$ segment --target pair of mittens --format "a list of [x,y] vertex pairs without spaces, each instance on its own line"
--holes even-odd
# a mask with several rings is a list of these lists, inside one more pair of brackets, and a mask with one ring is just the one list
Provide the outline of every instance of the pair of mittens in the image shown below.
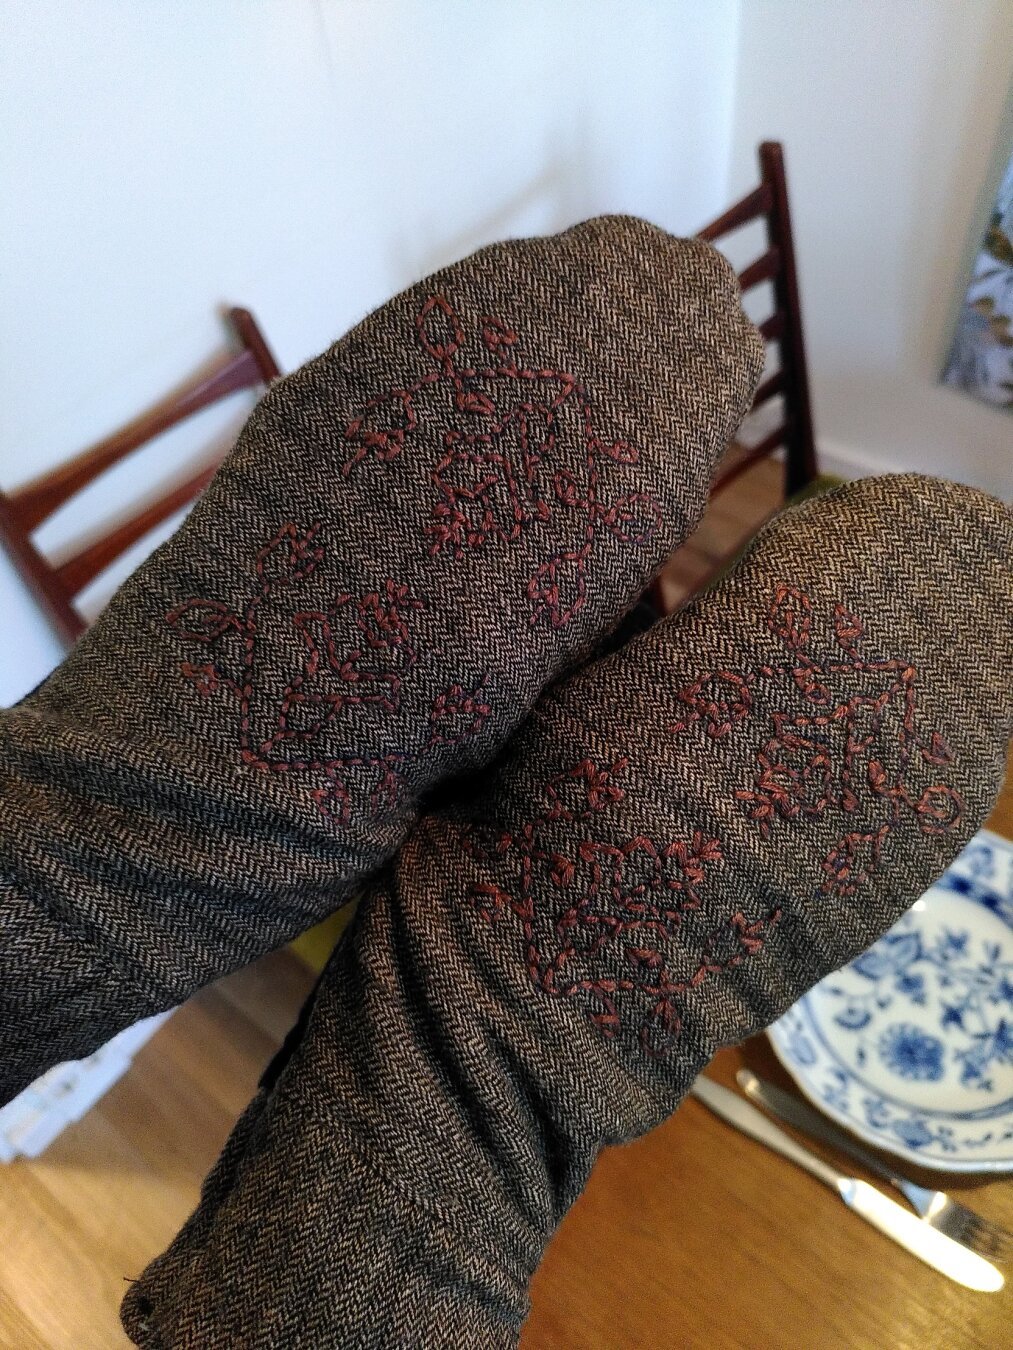
[[138,1346],[513,1346],[527,1309],[527,1284],[555,1227],[583,1188],[601,1148],[638,1136],[669,1115],[714,1051],[769,1024],[810,987],[877,939],[943,870],[986,816],[999,788],[1013,720],[1013,514],[984,494],[912,475],[858,482],[784,513],[763,532],[739,566],[705,597],[546,693],[494,772],[471,792],[424,816],[398,857],[370,887],[293,1037],[237,1129],[186,1228],[128,1291],[121,1316]]
[[445,775],[486,765],[527,714],[543,686],[590,652],[701,516],[715,463],[749,405],[762,362],[762,341],[741,312],[735,275],[714,250],[628,217],[594,219],[554,237],[492,245],[394,298],[323,355],[269,390],[189,520],[127,583],[66,662],[26,700],[0,717],[0,1104],[58,1060],[83,1056],[129,1022],[182,1001],[199,986],[277,946],[343,904],[405,841],[422,794]]

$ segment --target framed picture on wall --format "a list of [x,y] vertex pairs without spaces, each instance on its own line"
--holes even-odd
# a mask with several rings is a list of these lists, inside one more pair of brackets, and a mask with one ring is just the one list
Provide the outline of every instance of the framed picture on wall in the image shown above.
[[981,248],[976,257],[943,377],[945,383],[959,387],[992,404],[1009,409],[1013,408],[1013,159],[1012,155],[1001,183]]

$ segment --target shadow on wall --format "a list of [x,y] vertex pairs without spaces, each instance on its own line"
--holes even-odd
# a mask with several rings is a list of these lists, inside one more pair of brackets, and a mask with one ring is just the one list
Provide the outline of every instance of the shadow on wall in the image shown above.
[[[861,477],[873,474],[916,471],[958,480],[969,449],[974,449],[976,484],[1013,504],[1013,472],[1008,415],[938,381],[938,371],[919,371],[920,397],[906,402],[903,418],[896,415],[895,397],[898,379],[897,368],[885,369],[871,361],[867,364],[852,363],[847,371],[819,369],[813,373],[814,407],[847,409],[847,442],[828,435],[820,435],[820,467],[845,477]],[[869,447],[878,447],[875,456],[870,455]]]
[[434,221],[432,229],[400,231],[390,237],[386,253],[387,265],[391,274],[407,278],[405,286],[413,284],[427,275],[453,263],[491,242],[533,234],[556,233],[583,219],[581,183],[586,181],[587,168],[577,153],[562,157],[550,158],[543,169],[523,188],[514,192],[466,228],[446,237],[439,228],[442,222]]
[[[938,297],[926,297],[924,322],[918,329],[919,355],[938,372],[942,371],[952,343],[974,262],[979,251],[1002,175],[1013,151],[1013,85],[1011,81],[995,136],[987,171],[978,181],[964,182],[964,174],[954,187],[960,199],[952,214],[953,224],[940,240],[931,274],[950,284],[946,306],[939,305]],[[998,47],[989,46],[989,51],[1005,49],[1008,22],[1000,23],[997,16],[995,25]],[[967,129],[965,140],[987,138],[992,130],[973,123]],[[958,243],[960,220],[965,219],[959,205],[964,205],[968,213],[962,243]],[[938,76],[948,81],[953,79],[953,69],[948,68]],[[922,153],[931,161],[931,145],[926,145]],[[932,321],[933,313],[937,313],[938,329]]]

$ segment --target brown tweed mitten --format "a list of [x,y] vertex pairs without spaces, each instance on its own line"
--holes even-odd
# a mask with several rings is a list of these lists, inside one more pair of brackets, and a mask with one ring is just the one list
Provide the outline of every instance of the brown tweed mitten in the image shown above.
[[686,610],[545,694],[488,781],[421,820],[399,857],[373,885],[319,984],[302,1025],[238,1127],[194,1217],[127,1293],[122,1312],[126,1330],[141,1347],[480,1347],[513,1345],[526,1311],[528,1281],[553,1230],[581,1190],[602,1147],[638,1136],[670,1114],[713,1051],[770,1023],[816,981],[872,943],[941,872],[982,820],[998,789],[1013,721],[1013,514],[975,491],[908,475],[853,484],[781,515],[729,577]]
[[484,765],[526,714],[543,685],[586,654],[699,519],[717,458],[748,406],[762,360],[762,342],[741,313],[735,275],[715,251],[632,218],[594,219],[556,237],[492,245],[395,298],[326,353],[270,390],[187,524],[132,578],[68,660],[30,697],[0,718],[0,1103],[55,1061],[84,1054],[128,1022],[181,1001],[202,984],[276,946],[344,903],[407,836],[422,792],[444,775]]

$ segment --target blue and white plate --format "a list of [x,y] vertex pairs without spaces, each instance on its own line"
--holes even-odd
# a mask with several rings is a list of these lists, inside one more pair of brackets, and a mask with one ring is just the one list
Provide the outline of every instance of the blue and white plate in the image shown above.
[[826,1113],[874,1145],[925,1167],[972,1172],[1013,1170],[1013,843],[981,830],[946,873],[872,949],[815,987],[768,1031],[774,1049],[803,1092]]

